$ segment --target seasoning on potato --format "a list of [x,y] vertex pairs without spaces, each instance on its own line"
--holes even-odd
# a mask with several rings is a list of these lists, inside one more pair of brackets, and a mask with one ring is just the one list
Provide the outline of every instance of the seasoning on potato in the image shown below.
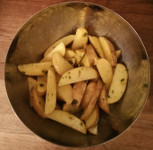
[[[56,41],[44,52],[44,56],[41,61],[36,63],[24,64],[18,65],[18,70],[22,73],[27,76],[28,83],[29,87],[30,99],[30,104],[34,109],[39,116],[44,119],[48,118],[71,128],[81,133],[86,134],[87,132],[94,135],[98,135],[98,123],[100,118],[99,113],[99,109],[101,109],[108,114],[111,112],[109,105],[119,101],[122,97],[126,90],[128,79],[128,72],[124,64],[118,63],[118,59],[122,54],[122,50],[116,50],[111,42],[105,37],[98,37],[89,35],[86,29],[81,27],[76,30],[76,35],[68,35]],[[77,112],[82,113],[80,118],[75,115]]]

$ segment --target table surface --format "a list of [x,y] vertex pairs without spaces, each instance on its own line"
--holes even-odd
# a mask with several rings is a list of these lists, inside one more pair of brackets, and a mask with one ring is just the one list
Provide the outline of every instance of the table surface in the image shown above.
[[[64,148],[48,142],[40,138],[31,132],[18,118],[14,113],[9,103],[5,88],[4,81],[4,64],[7,51],[15,34],[26,21],[28,19],[34,14],[44,8],[55,3],[62,2],[65,0],[0,0],[0,150],[35,150],[40,149],[47,150],[52,149],[61,150],[70,149],[68,148]],[[115,0],[100,0],[102,1],[94,0],[88,0],[88,1],[97,3],[107,7],[113,10],[119,14],[129,22],[135,29],[142,39],[149,55],[151,65],[153,62],[153,0]],[[151,84],[150,93],[147,102],[143,111],[131,128],[126,131],[125,133],[111,141],[103,145],[95,146],[91,148],[84,148],[87,149],[99,150],[97,149],[106,150],[153,150],[153,88],[152,79]],[[151,66],[151,73],[153,70],[153,66]]]

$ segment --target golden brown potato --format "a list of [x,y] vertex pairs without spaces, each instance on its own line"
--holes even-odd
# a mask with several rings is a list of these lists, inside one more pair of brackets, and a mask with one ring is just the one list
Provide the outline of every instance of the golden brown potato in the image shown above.
[[109,61],[103,58],[102,58],[98,60],[97,65],[96,64],[99,73],[101,77],[103,82],[104,82],[105,85],[106,83],[106,88],[109,89],[113,76],[113,72],[112,67],[109,62]]
[[84,134],[86,134],[87,130],[83,121],[76,117],[76,116],[65,111],[60,110],[56,110],[54,111],[48,115],[47,116],[48,118],[58,122],[73,129],[78,131]]
[[42,96],[45,95],[46,91],[47,77],[48,76],[44,75],[42,76],[38,76],[37,79],[37,89],[38,95]]
[[51,51],[59,44],[62,42],[63,42],[65,46],[66,46],[71,43],[74,39],[75,35],[70,35],[66,36],[60,39],[55,42],[45,51],[44,56],[44,57]]
[[41,61],[42,62],[47,62],[52,61],[52,58],[54,53],[58,53],[62,56],[66,55],[65,54],[65,50],[66,52],[65,46],[63,42],[60,42],[62,43],[58,43],[60,44],[58,45],[44,57]]
[[87,54],[86,52],[81,61],[81,65],[83,65],[85,67],[90,67],[90,64],[89,59],[87,55]]
[[61,75],[66,72],[74,68],[73,67],[66,59],[64,59],[60,54],[56,53],[53,55],[52,61],[55,69],[58,73],[59,74]]
[[74,51],[70,49],[66,49],[66,52],[64,57],[66,58],[66,59],[75,57],[75,52]]
[[88,41],[88,33],[86,29],[82,27],[81,27],[77,29],[76,32],[73,43],[72,44],[72,49],[74,50],[78,49],[83,48],[85,47]]
[[94,82],[90,82],[87,86],[85,93],[81,102],[81,107],[84,109],[87,107],[95,92],[96,86],[96,82],[92,81]]
[[99,119],[99,108],[96,104],[92,112],[89,117],[85,120],[86,128],[88,129],[94,126],[98,123]]
[[48,115],[48,114],[53,112],[55,110],[56,104],[56,79],[54,70],[50,70],[52,69],[48,70],[47,81],[47,89],[46,94],[45,109],[45,114]]
[[90,66],[95,65],[97,63],[98,59],[98,57],[93,47],[91,46],[93,45],[86,45],[85,49],[86,49],[87,56],[89,60]]
[[38,94],[35,87],[33,87],[30,92],[30,95],[31,103],[34,109],[40,117],[45,118],[46,118],[45,115],[44,111],[45,105],[44,99],[40,96]]
[[97,135],[98,133],[98,124],[88,129],[89,133],[94,134],[92,135]]
[[100,94],[102,87],[102,82],[100,79],[97,81],[96,90],[95,88],[95,93],[90,101],[90,102],[84,111],[81,117],[81,120],[85,120],[89,117],[92,112],[92,111],[95,106],[100,95]]
[[120,50],[116,50],[115,53],[118,59],[121,55],[122,51]]
[[18,65],[18,69],[20,72],[26,74],[24,75],[32,76],[36,76],[43,75],[47,74],[48,69],[51,69],[53,66],[52,62],[42,62],[38,63],[34,63],[26,64]]
[[63,101],[67,103],[65,104],[71,104],[73,100],[72,93],[72,86],[69,84],[65,85],[62,86],[58,87],[57,88],[57,96],[58,100],[62,100]]
[[110,112],[110,110],[109,105],[107,101],[106,90],[105,86],[102,87],[104,88],[102,88],[100,96],[98,100],[98,104],[100,108],[104,111],[109,114]]
[[[30,91],[31,91],[33,87],[37,88],[37,81],[31,77],[28,77],[27,80],[28,81],[29,93],[30,95]],[[32,107],[32,102],[31,101],[32,101],[30,97],[30,106]]]
[[76,64],[78,65],[82,59],[85,53],[85,50],[83,49],[77,49],[79,50],[75,50],[75,54]]
[[97,52],[100,57],[103,58],[104,58],[104,54],[103,50],[101,46],[98,38],[94,36],[89,36],[89,40]]
[[72,103],[75,103],[75,105],[79,106],[82,100],[85,90],[86,90],[87,82],[81,81],[82,82],[78,82],[73,85],[72,94],[73,99]]
[[94,79],[98,78],[99,75],[98,74],[96,70],[97,69],[95,69],[91,67],[79,67],[75,68],[64,73],[61,78],[59,82],[59,86],[65,85],[68,84],[75,83],[80,81],[84,81],[92,79]]
[[99,40],[103,50],[105,58],[110,62],[111,66],[115,66],[117,62],[117,57],[116,56],[114,47],[112,43],[104,37],[99,37]]
[[126,67],[122,64],[117,64],[116,67],[112,81],[108,94],[108,98],[107,99],[109,104],[111,104],[116,102],[120,100],[124,93],[126,88],[128,76],[128,73]]

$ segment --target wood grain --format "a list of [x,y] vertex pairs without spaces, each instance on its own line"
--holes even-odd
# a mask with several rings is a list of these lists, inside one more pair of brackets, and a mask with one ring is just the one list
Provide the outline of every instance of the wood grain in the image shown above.
[[[4,64],[7,51],[10,45],[12,40],[16,33],[25,22],[34,14],[44,8],[55,3],[63,2],[66,0],[27,0],[29,1],[21,0],[0,0],[0,150],[35,150],[39,149],[48,150],[65,150],[71,148],[66,148],[55,145],[44,140],[37,136],[28,129],[18,118],[14,113],[9,103],[5,88],[4,77]],[[142,39],[148,53],[150,59],[150,63],[153,63],[153,0],[130,0],[126,1],[120,0],[105,0],[101,1],[97,0],[87,0],[90,2],[95,2],[111,9],[118,13],[128,21],[135,29]],[[153,80],[151,80],[150,94],[149,95],[148,100],[143,111],[135,123],[125,133],[111,141],[103,145],[95,146],[91,148],[84,148],[87,150],[91,149],[96,150],[153,150],[153,92]],[[151,66],[151,72],[153,72],[153,66]]]

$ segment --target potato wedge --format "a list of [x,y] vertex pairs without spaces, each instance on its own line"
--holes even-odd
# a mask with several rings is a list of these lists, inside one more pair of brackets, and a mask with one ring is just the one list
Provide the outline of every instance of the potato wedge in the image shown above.
[[49,71],[48,69],[47,82],[47,89],[46,94],[45,109],[45,114],[48,115],[48,114],[53,112],[55,110],[56,104],[56,79],[54,71],[50,69]]
[[126,67],[122,64],[117,64],[116,67],[112,81],[108,94],[108,98],[107,99],[109,104],[115,103],[116,102],[120,100],[124,93],[126,88],[127,83],[128,75]]
[[58,53],[62,56],[66,55],[65,54],[65,50],[66,52],[65,46],[63,42],[60,42],[62,43],[58,43],[60,44],[58,45],[44,57],[41,61],[41,62],[45,62],[52,61],[52,58],[54,53]]
[[69,84],[65,85],[62,86],[58,87],[57,88],[57,97],[58,99],[63,101],[67,103],[65,104],[71,104],[73,100],[72,93],[72,86]]
[[98,123],[99,119],[99,108],[96,104],[92,112],[89,117],[85,120],[86,128],[88,129],[94,126]]
[[87,54],[86,52],[81,61],[81,64],[85,67],[90,67],[90,64],[89,59],[87,55]]
[[99,97],[100,93],[102,89],[102,85],[103,87],[102,82],[100,79],[97,81],[96,90],[95,88],[95,93],[90,101],[90,102],[84,111],[81,117],[81,120],[85,120],[89,117],[93,110],[96,104]]
[[37,79],[37,89],[38,95],[43,96],[46,92],[46,90],[47,86],[46,88],[47,80],[47,76],[45,75],[41,76],[38,76]]
[[72,58],[68,58],[66,59],[70,64],[74,66],[76,64],[76,60],[73,56]]
[[96,82],[92,81],[93,82],[90,82],[87,86],[85,93],[81,102],[81,107],[84,109],[87,107],[90,102],[90,101],[92,98],[95,92],[96,86]]
[[83,49],[77,49],[79,50],[75,50],[75,54],[76,64],[79,64],[85,53],[85,50]]
[[76,32],[73,43],[72,44],[72,49],[74,50],[78,49],[83,48],[85,47],[88,41],[88,33],[86,29],[82,27],[81,27],[77,29]]
[[63,107],[63,111],[66,111],[70,113],[76,113],[80,111],[81,111],[81,107],[78,106],[72,103],[73,104],[64,104]]
[[98,57],[93,47],[91,46],[93,45],[86,45],[85,49],[86,49],[87,56],[89,60],[90,66],[95,65],[97,62],[99,58]]
[[74,115],[64,111],[60,110],[56,110],[51,113],[52,114],[47,115],[48,118],[58,122],[73,129],[78,131],[84,134],[86,134],[87,131],[85,125],[83,121],[82,121]]
[[59,44],[62,42],[63,42],[65,46],[66,46],[71,43],[74,39],[75,35],[70,35],[66,36],[60,39],[55,42],[45,51],[44,56],[44,57],[50,52]]
[[59,74],[61,75],[67,71],[73,69],[73,66],[65,59],[59,54],[57,53],[56,52],[53,56],[52,61],[55,69],[58,73]]
[[94,134],[92,135],[97,135],[98,133],[98,124],[88,129],[89,133]]
[[27,78],[29,90],[30,92],[33,87],[37,87],[37,82],[34,78],[30,77]]
[[92,45],[95,49],[98,54],[101,58],[104,58],[104,53],[98,38],[94,36],[89,36],[89,40]]
[[75,57],[75,52],[73,50],[67,49],[65,55],[65,57],[66,59]]
[[[30,92],[34,86],[36,89],[37,85],[37,81],[31,77],[28,77],[27,80],[28,81],[29,93],[30,95]],[[32,102],[31,101],[32,101],[30,96],[30,106],[32,107]]]
[[116,50],[115,53],[117,58],[119,58],[121,55],[122,51],[120,50]]
[[112,66],[110,65],[109,61],[105,60],[107,59],[101,58],[102,59],[98,60],[97,65],[96,64],[99,73],[102,79],[102,80],[106,86],[107,89],[109,89],[110,85],[112,80],[113,74]]
[[73,104],[79,106],[82,100],[85,90],[86,90],[87,82],[81,81],[80,82],[74,83],[72,91],[73,102],[71,102],[76,104]]
[[101,109],[108,114],[110,113],[110,110],[109,105],[107,101],[106,90],[105,86],[102,87],[104,88],[102,88],[100,96],[98,100],[98,104]]
[[34,109],[41,118],[46,118],[45,115],[44,110],[45,106],[45,102],[43,98],[37,94],[36,87],[33,87],[30,92],[30,97],[31,103]]
[[112,43],[104,37],[99,37],[99,40],[104,53],[105,58],[110,62],[111,66],[115,66],[117,62],[117,57],[116,56],[114,47]]
[[18,70],[22,73],[29,76],[36,76],[43,75],[47,74],[48,69],[51,69],[53,66],[52,62],[43,62],[39,63],[32,63],[28,64],[18,65]]
[[96,70],[90,67],[79,67],[75,68],[64,73],[61,78],[59,82],[59,86],[60,86],[73,83],[81,81],[93,79],[98,78],[98,74]]

